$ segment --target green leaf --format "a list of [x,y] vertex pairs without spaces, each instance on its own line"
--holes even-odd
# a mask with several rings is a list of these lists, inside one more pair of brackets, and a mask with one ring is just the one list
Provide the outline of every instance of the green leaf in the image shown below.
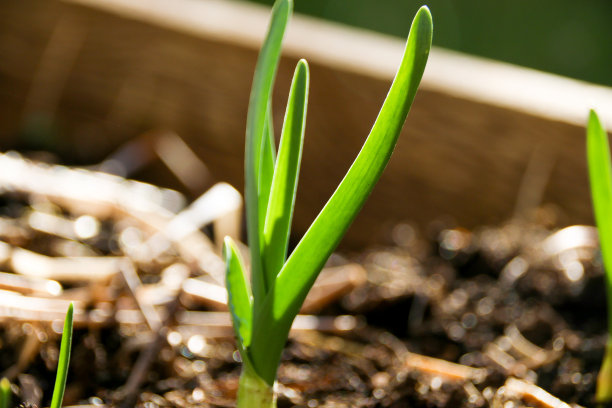
[[251,340],[252,324],[252,297],[246,275],[243,261],[235,244],[230,237],[226,237],[224,241],[224,246],[223,251],[226,264],[226,284],[228,295],[228,305],[231,315],[235,332],[242,357],[245,355],[244,351],[249,345]]
[[309,81],[309,72],[306,60],[300,60],[296,66],[287,105],[280,144],[278,158],[275,166],[270,199],[265,220],[264,235],[264,252],[263,262],[265,278],[269,288],[271,286],[286,259],[300,166],[302,154],[307,106]]
[[[591,109],[587,130],[587,156],[592,199],[595,218],[599,234],[600,243],[606,274],[609,294],[612,294],[612,170],[608,137],[600,122],[596,113]],[[609,328],[612,328],[612,316],[609,312]],[[609,303],[609,310],[612,306],[612,303]]]
[[591,109],[587,129],[587,158],[592,200],[596,224],[598,229],[601,250],[606,278],[608,309],[608,326],[609,336],[602,366],[598,376],[596,391],[596,401],[601,402],[609,402],[612,398],[612,338],[612,287],[612,170],[608,137],[595,111]]
[[73,304],[70,302],[65,319],[60,346],[60,350],[56,380],[52,397],[50,408],[60,408],[62,403],[67,379],[68,369],[70,358],[73,329]]
[[249,352],[256,371],[268,384],[273,384],[281,354],[291,325],[315,279],[329,256],[337,245],[367,198],[388,162],[419,85],[426,63],[431,45],[432,33],[432,20],[428,7],[422,7],[417,13],[412,25],[401,64],[377,119],[360,153],[337,189],[306,233],[279,273],[274,285],[261,306],[261,310],[256,309],[251,346]]
[[[591,110],[587,130],[587,153],[591,192],[595,218],[599,233],[600,243],[607,278],[608,288],[608,293],[612,293],[612,183],[612,179],[609,144],[607,135],[600,122],[595,112]],[[612,327],[612,320],[609,320],[609,327]],[[612,315],[608,317],[612,319]]]
[[248,241],[251,252],[251,263],[254,299],[255,304],[261,301],[268,290],[263,279],[261,257],[261,246],[260,238],[263,234],[263,225],[260,225],[259,218],[260,186],[265,186],[267,182],[260,183],[261,171],[262,149],[265,149],[266,137],[264,130],[266,126],[266,116],[269,111],[269,104],[281,51],[281,45],[284,33],[292,8],[292,0],[277,0],[273,8],[271,21],[268,32],[257,61],[249,103],[247,119],[245,153],[245,195]]
[[[258,190],[258,224],[260,228],[260,234],[259,239],[261,244],[260,253],[265,253],[263,232],[272,183],[275,164],[275,145],[271,104],[270,102],[266,114],[266,118],[263,137],[263,142],[261,151],[259,183]],[[266,283],[265,288],[269,287]]]

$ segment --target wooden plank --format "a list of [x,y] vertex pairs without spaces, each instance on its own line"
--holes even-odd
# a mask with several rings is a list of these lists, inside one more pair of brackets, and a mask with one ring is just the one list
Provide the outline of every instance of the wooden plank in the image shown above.
[[[0,120],[0,143],[3,148],[18,145],[16,135],[33,115],[47,114],[59,125],[56,141],[73,161],[98,161],[121,143],[150,128],[170,128],[184,138],[218,178],[241,188],[244,129],[249,90],[257,51],[267,25],[268,9],[255,5],[223,0],[75,0],[57,1],[25,0],[0,4]],[[546,186],[527,195],[557,204],[567,214],[566,222],[591,222],[584,152],[584,125],[589,107],[596,107],[609,128],[612,124],[612,89],[437,49],[434,49],[421,88],[389,167],[351,230],[347,241],[351,246],[379,240],[386,227],[399,220],[412,220],[423,225],[446,213],[466,227],[502,221],[513,214],[519,189],[530,162],[532,169],[525,185]],[[403,40],[296,16],[290,24],[274,96],[275,120],[280,129],[288,87],[297,57],[307,57],[312,68],[309,114],[295,222],[296,231],[303,232],[334,189],[361,146],[385,96],[403,48]]]

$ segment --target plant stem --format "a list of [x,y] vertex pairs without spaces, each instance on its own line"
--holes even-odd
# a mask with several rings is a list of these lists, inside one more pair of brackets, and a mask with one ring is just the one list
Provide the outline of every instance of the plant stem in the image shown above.
[[3,377],[1,381],[0,379],[0,408],[11,408],[11,385],[8,379]]
[[599,403],[606,403],[612,401],[612,338],[608,336],[603,362],[597,379],[596,396],[596,401]]
[[276,396],[274,390],[274,386],[271,386],[255,373],[249,364],[243,364],[243,366],[239,382],[239,386],[237,402],[237,408],[276,408]]

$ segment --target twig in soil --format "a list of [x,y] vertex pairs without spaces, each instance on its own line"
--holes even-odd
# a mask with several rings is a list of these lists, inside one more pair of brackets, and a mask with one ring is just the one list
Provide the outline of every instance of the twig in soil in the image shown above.
[[[572,408],[572,406],[562,401],[536,385],[532,383],[522,380],[516,378],[510,377],[506,381],[503,387],[498,390],[494,400],[494,405],[502,407],[501,399],[511,397],[519,398],[529,404],[536,404],[535,406],[539,408]],[[499,405],[495,405],[496,401],[500,401]]]
[[[85,216],[72,220],[66,217],[44,211],[34,210],[27,215],[27,222],[30,227],[35,230],[70,240],[77,240],[85,238],[90,238],[96,235],[99,231],[99,225],[96,219],[90,216]],[[83,220],[91,220],[88,231],[84,231],[83,224]]]
[[414,370],[431,375],[439,376],[446,380],[457,381],[473,381],[477,383],[481,382],[487,376],[487,370],[483,368],[476,368],[436,358],[421,355],[413,353],[408,353],[404,362],[405,367]]
[[203,278],[189,278],[184,281],[182,285],[182,292],[186,300],[192,302],[204,305],[215,310],[227,310],[227,292],[224,286],[204,280]]
[[11,218],[0,217],[0,239],[13,243],[26,241],[30,237],[31,233],[22,223],[20,220]]
[[308,294],[300,310],[301,313],[315,313],[339,298],[348,293],[355,288],[365,283],[367,278],[365,269],[361,265],[354,263],[328,268],[323,269],[312,288]]
[[549,257],[557,256],[564,252],[571,250],[576,250],[582,248],[595,250],[598,246],[598,236],[596,227],[581,225],[574,225],[559,230],[548,236],[539,246],[545,253]]
[[[195,334],[202,334],[206,333],[209,337],[233,337],[233,332],[230,317],[227,312],[208,312],[184,311],[178,313],[176,317],[177,323],[177,331],[183,333],[187,336]],[[309,333],[324,332],[340,334],[352,331],[362,323],[352,316],[326,316],[298,315],[293,323],[291,334],[297,336],[303,333]]]
[[543,349],[532,343],[523,336],[515,325],[509,325],[506,329],[504,335],[499,337],[494,341],[485,346],[484,354],[503,369],[507,374],[525,378],[529,369],[536,369],[541,366],[552,362],[558,359],[562,355],[559,352]]
[[0,289],[5,289],[24,294],[51,296],[57,296],[62,293],[63,289],[60,283],[54,280],[39,278],[28,276],[19,275],[12,273],[0,272]]
[[159,315],[155,309],[150,303],[142,301],[138,295],[138,291],[142,284],[138,276],[135,268],[132,262],[128,260],[124,260],[123,262],[120,262],[119,267],[129,290],[137,304],[150,330],[154,333],[158,331],[162,324],[162,321]]
[[[366,279],[366,273],[363,267],[358,264],[352,263],[345,265],[323,269],[320,275],[307,297],[300,311],[302,313],[315,313],[353,289],[365,283]],[[187,299],[217,310],[227,310],[227,291],[224,286],[209,282],[202,278],[192,278],[185,280],[182,286],[183,293]]]
[[15,272],[23,275],[56,280],[67,282],[85,282],[106,281],[119,272],[118,263],[124,257],[105,256],[107,257],[50,257],[17,247],[13,247],[11,254],[11,266]]
[[[146,243],[150,251],[149,256],[153,259],[169,248],[171,243],[175,243],[184,252],[189,252],[190,258],[198,260],[203,270],[209,273],[217,283],[224,285],[225,273],[223,260],[215,253],[214,248],[208,239],[203,239],[204,235],[199,233],[199,228],[213,222],[225,219],[221,224],[226,229],[215,231],[215,235],[223,237],[227,235],[237,238],[240,234],[239,232],[242,203],[242,198],[239,192],[227,183],[217,183],[186,208],[177,214],[159,231],[150,238]],[[193,241],[195,237],[199,238],[196,242],[186,245],[182,243],[185,239]],[[192,250],[194,244],[198,244],[196,252]],[[201,246],[207,246],[203,252]]]
[[537,346],[525,338],[520,332],[516,325],[512,324],[507,327],[505,331],[505,337],[509,339],[512,349],[522,357],[521,360],[528,367],[533,369],[552,362],[560,357],[560,353],[555,351],[550,351]]
[[[59,312],[61,312],[59,320],[62,320],[66,310],[70,303],[70,301],[62,299],[37,297],[31,296],[24,296],[16,292],[4,291],[0,291],[0,318],[5,317],[9,317],[11,313],[5,313],[12,311],[17,319],[22,312],[25,317],[29,312],[38,313],[49,315]],[[75,308],[81,310],[84,308],[81,302],[75,302]],[[45,319],[34,319],[34,321],[39,320]]]
[[[53,298],[45,298],[29,296],[22,296],[14,292],[2,291],[0,298],[0,321],[20,321],[24,322],[52,324],[57,322],[61,322],[65,315],[65,311],[70,302],[69,300]],[[102,308],[94,309],[88,312],[84,311],[85,303],[80,301],[73,301],[74,305],[74,327],[96,327],[107,326],[116,322],[110,311]],[[142,317],[137,322],[127,321],[126,324],[143,324]],[[140,315],[139,311],[133,310],[134,313]],[[121,320],[117,323],[124,324]]]
[[[65,166],[38,164],[22,158],[16,153],[0,154],[0,191],[15,191],[45,197],[51,201],[60,205],[74,213],[86,213],[101,219],[111,217],[120,218],[127,217],[141,224],[142,227],[153,234],[165,231],[175,218],[184,201],[181,195],[175,191],[158,188],[148,184],[125,179],[108,174],[80,169],[71,169]],[[148,244],[155,244],[150,250],[154,253],[160,253],[174,244],[180,256],[188,262],[195,262],[201,270],[211,275],[220,283],[224,282],[224,263],[217,254],[213,243],[198,229],[188,234],[175,237],[158,238]],[[236,229],[235,210],[231,222],[223,219],[223,214],[218,215],[222,218],[212,220],[221,228]],[[234,202],[242,201],[239,196]]]
[[0,191],[15,191],[45,197],[51,201],[59,204],[75,213],[85,213],[101,218],[107,218],[112,215],[128,215],[144,225],[158,229],[160,222],[164,223],[183,206],[184,199],[178,192],[123,178],[100,172],[95,172],[82,169],[73,169],[63,166],[36,163],[25,159],[15,152],[0,154]]
[[167,304],[173,300],[181,289],[182,284],[186,281],[192,270],[186,265],[182,263],[174,263],[163,270],[161,274],[162,278],[158,283],[150,284],[144,284],[139,287],[137,291],[137,295],[141,302],[144,302],[153,306],[161,306]]

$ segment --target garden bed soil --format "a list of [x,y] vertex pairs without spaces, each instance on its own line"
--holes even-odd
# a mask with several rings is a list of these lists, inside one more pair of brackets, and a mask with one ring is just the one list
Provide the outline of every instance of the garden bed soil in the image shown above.
[[[278,407],[546,407],[593,406],[596,379],[606,340],[606,309],[602,268],[595,229],[586,225],[561,228],[563,215],[550,206],[500,225],[466,230],[447,220],[434,222],[423,232],[408,223],[395,226],[388,233],[388,245],[331,258],[294,328],[279,368]],[[59,330],[69,300],[75,301],[75,329],[64,406],[232,407],[235,403],[240,365],[228,316],[224,311],[223,270],[214,236],[224,230],[206,227],[177,236],[167,232],[181,207],[180,196],[175,192],[90,171],[38,164],[15,154],[0,157],[0,260],[6,273],[0,274],[0,372],[13,382],[13,402],[36,406],[49,405],[58,357]]]

